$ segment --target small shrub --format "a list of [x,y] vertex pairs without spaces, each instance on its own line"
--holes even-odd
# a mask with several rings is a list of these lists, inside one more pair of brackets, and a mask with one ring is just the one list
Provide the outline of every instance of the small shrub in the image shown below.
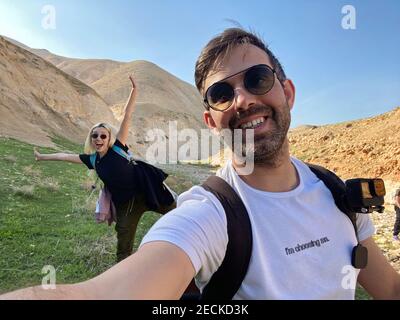
[[12,187],[14,195],[18,195],[29,199],[34,198],[34,195],[35,187],[31,185],[26,185],[28,186],[24,186],[18,187],[14,186]]
[[40,187],[47,189],[49,191],[55,192],[60,190],[60,186],[57,180],[53,178],[47,178],[40,182]]
[[97,197],[98,193],[94,192],[96,193],[92,194],[82,201],[75,199],[72,200],[72,214],[83,215],[93,215],[95,211],[96,207]]
[[23,172],[24,174],[32,177],[39,178],[41,175],[42,174],[40,170],[38,169],[34,169],[32,165],[24,167],[23,168]]
[[8,162],[15,163],[17,162],[17,157],[13,155],[8,155],[3,158],[3,159]]

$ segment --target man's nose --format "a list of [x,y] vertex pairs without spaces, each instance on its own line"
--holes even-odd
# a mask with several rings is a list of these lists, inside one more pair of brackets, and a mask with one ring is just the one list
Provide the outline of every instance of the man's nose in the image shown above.
[[233,104],[236,111],[237,112],[244,111],[246,110],[257,103],[257,98],[256,96],[252,94],[244,88],[239,87],[234,89],[235,95]]

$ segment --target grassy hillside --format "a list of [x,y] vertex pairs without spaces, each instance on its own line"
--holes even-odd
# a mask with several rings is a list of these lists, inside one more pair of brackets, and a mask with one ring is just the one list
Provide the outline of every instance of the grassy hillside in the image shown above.
[[[94,179],[88,176],[88,171],[85,166],[60,162],[35,162],[33,156],[33,146],[10,139],[1,138],[0,144],[0,293],[22,287],[41,284],[43,275],[41,271],[44,266],[51,265],[56,268],[57,283],[71,283],[84,280],[99,274],[114,264],[116,247],[116,239],[114,227],[95,223],[93,216],[97,192],[91,195],[90,187]],[[158,219],[159,214],[148,212],[142,217],[135,241],[135,248],[150,226]],[[80,153],[81,147],[60,138],[53,138],[60,150]],[[174,177],[175,186],[180,192],[183,187],[189,187],[193,184],[180,184],[180,177]],[[44,149],[40,152],[54,152],[58,150]]]

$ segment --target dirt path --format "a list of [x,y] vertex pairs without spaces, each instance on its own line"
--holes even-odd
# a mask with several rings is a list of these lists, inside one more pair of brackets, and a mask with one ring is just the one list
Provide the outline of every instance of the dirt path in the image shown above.
[[168,173],[172,175],[176,175],[183,176],[189,179],[196,184],[200,184],[206,180],[210,175],[214,175],[217,169],[211,167],[198,165],[182,164],[169,164],[165,165],[158,165],[156,166],[164,170]]

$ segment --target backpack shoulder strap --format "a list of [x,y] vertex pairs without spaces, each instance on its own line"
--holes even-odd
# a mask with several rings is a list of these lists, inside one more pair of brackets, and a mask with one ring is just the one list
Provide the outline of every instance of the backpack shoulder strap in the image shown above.
[[136,161],[134,160],[140,160],[135,158],[130,150],[127,152],[120,147],[115,145],[112,146],[112,150],[113,150],[118,154],[130,162],[134,164],[136,164]]
[[209,300],[222,299],[231,300],[239,289],[246,275],[248,268],[252,251],[252,232],[250,220],[246,209],[242,201],[233,188],[221,178],[216,176],[211,176],[201,185],[204,189],[214,194],[221,203],[225,211],[227,221],[228,243],[224,259],[218,270],[214,273],[209,282],[203,290],[201,300]]
[[112,151],[113,150],[121,156],[129,161],[130,161],[131,157],[131,155],[126,152],[124,151],[126,150],[124,150],[118,146],[116,146],[115,143],[112,147]]
[[352,266],[358,269],[362,269],[366,267],[368,263],[368,250],[360,244],[358,234],[357,223],[356,225],[357,214],[347,205],[346,198],[346,186],[344,182],[335,174],[327,169],[317,165],[307,164],[311,170],[319,179],[323,181],[332,194],[336,205],[339,209],[341,211],[349,217],[353,226],[358,244],[353,248],[351,258]]
[[329,170],[321,166],[316,165],[307,163],[307,165],[311,170],[326,186],[330,191],[334,199],[335,203],[339,210],[346,214],[350,219],[354,228],[358,242],[358,231],[356,223],[356,212],[351,211],[347,206],[345,201],[346,189],[345,184],[336,174]]
[[[118,146],[115,145],[115,143],[112,147],[112,151],[113,150],[118,154],[129,161],[131,161],[133,160],[133,156],[132,155],[129,151],[127,152]],[[90,161],[94,169],[95,169],[95,165],[96,161],[97,153],[94,153],[90,155]]]
[[92,153],[94,154],[90,154],[90,162],[93,168],[96,169],[95,167],[96,161],[97,153]]

